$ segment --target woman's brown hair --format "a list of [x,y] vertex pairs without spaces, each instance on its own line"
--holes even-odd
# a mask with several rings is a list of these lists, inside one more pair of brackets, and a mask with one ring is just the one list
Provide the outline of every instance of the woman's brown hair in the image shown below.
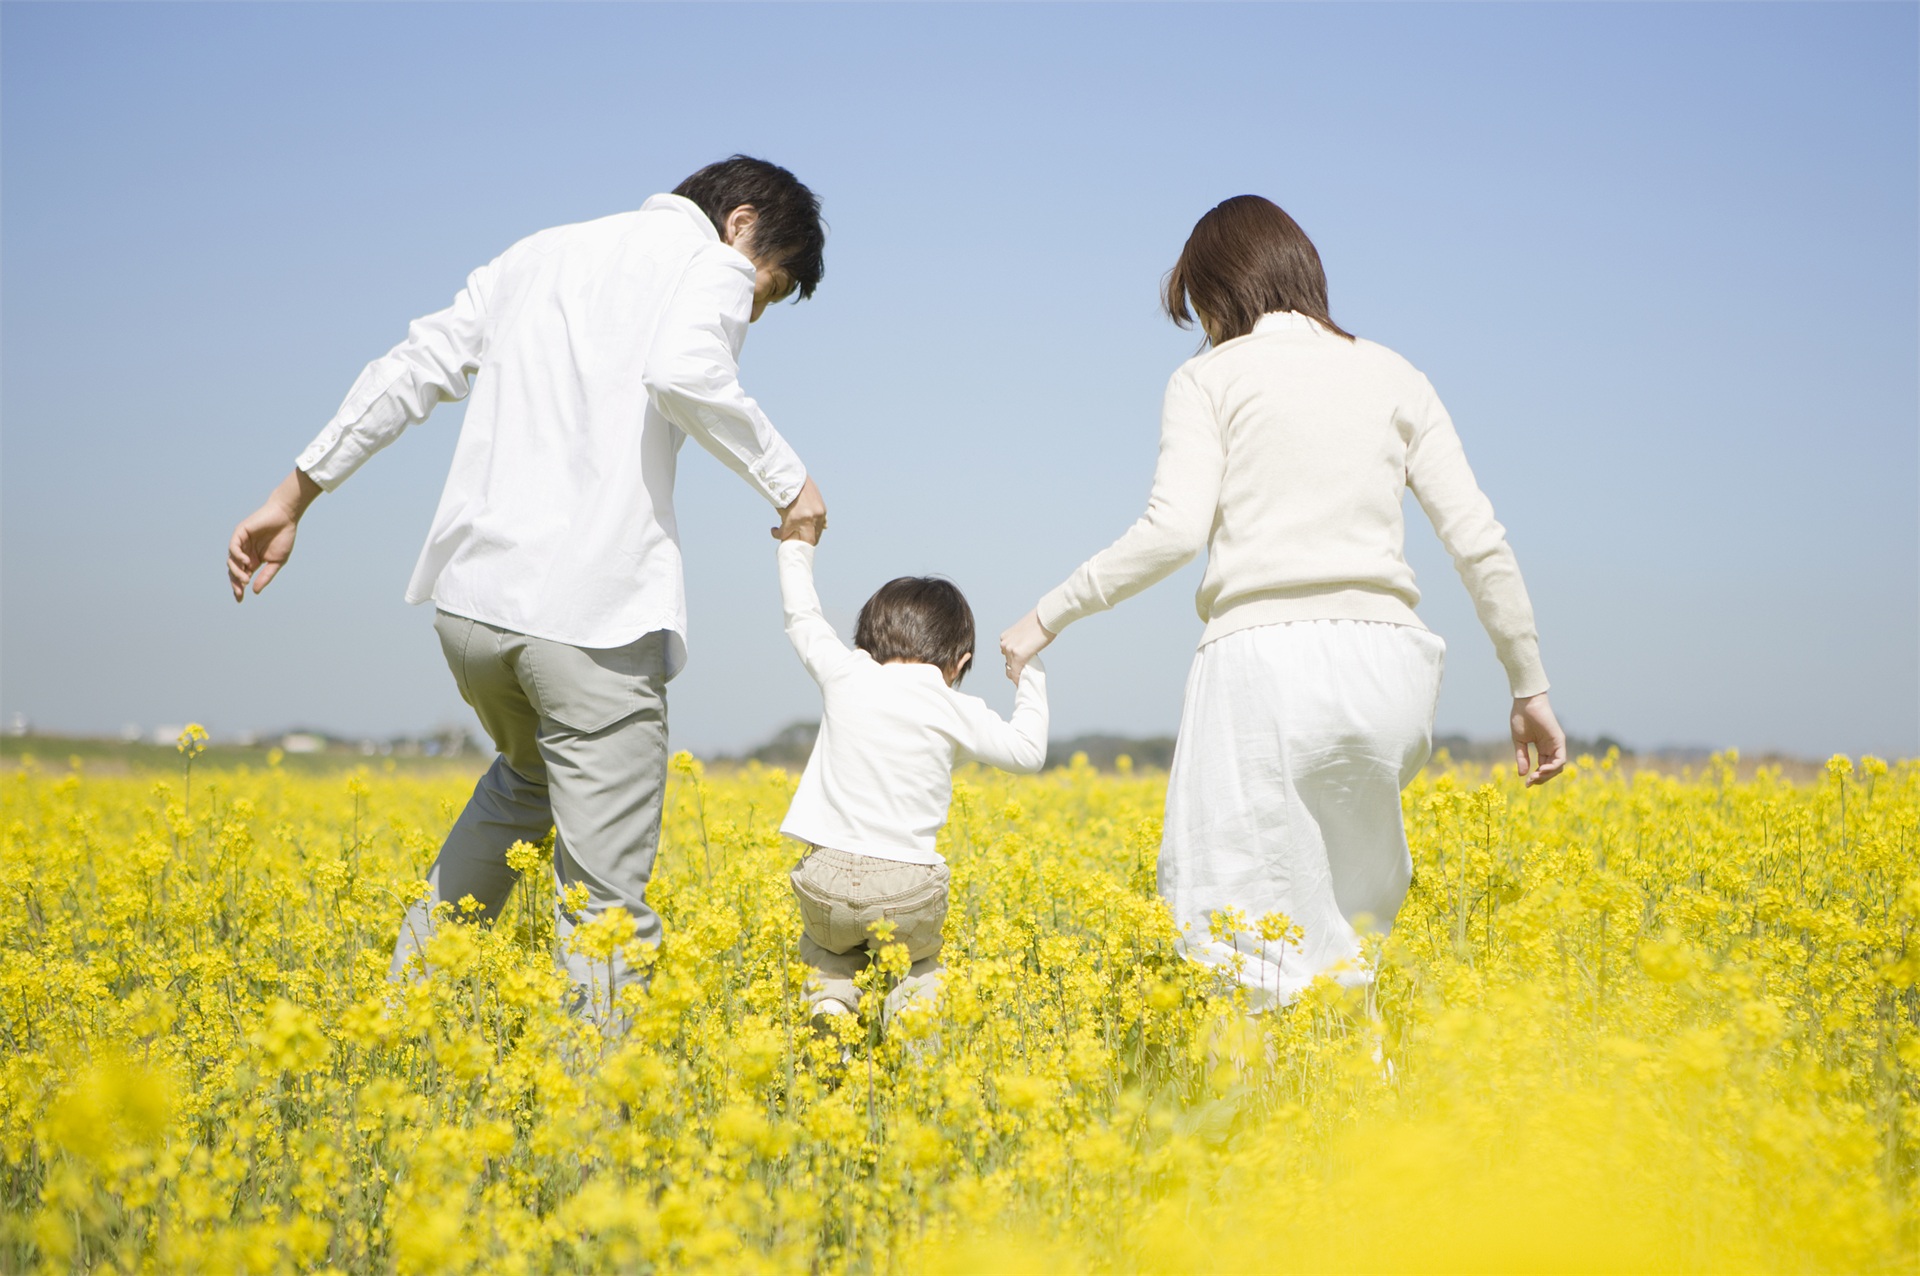
[[1172,322],[1183,328],[1192,326],[1189,299],[1213,345],[1249,334],[1262,314],[1288,310],[1308,317],[1334,333],[1353,341],[1352,335],[1333,322],[1329,314],[1325,272],[1315,246],[1296,222],[1279,206],[1258,195],[1241,195],[1223,201],[1198,220],[1164,286],[1163,305]]

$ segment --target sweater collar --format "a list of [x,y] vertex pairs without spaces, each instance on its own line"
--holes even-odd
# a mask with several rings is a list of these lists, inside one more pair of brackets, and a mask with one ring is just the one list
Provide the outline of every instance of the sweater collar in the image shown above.
[[696,224],[707,238],[715,242],[720,242],[720,235],[705,211],[690,199],[674,194],[657,194],[650,197],[641,207],[641,212],[668,210],[679,212],[686,216]]
[[1323,326],[1308,316],[1292,311],[1277,311],[1264,314],[1256,322],[1252,330],[1254,334],[1287,331],[1325,332]]

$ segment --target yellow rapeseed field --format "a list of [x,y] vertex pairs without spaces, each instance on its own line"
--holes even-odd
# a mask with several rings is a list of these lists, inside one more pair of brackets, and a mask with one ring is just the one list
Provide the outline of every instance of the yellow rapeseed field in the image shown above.
[[[1836,758],[1816,783],[1737,774],[1729,757],[1681,779],[1586,759],[1534,793],[1470,768],[1432,767],[1404,797],[1417,868],[1412,894],[1380,959],[1379,1018],[1336,988],[1257,1020],[1175,955],[1152,869],[1165,775],[1069,768],[1028,779],[964,772],[943,846],[954,867],[942,1009],[887,1039],[814,1040],[806,1025],[786,872],[795,851],[776,834],[794,777],[758,767],[718,776],[680,758],[653,896],[669,927],[630,1035],[613,1041],[562,1012],[543,850],[516,852],[525,885],[495,929],[450,924],[432,946],[433,977],[399,991],[384,982],[393,930],[470,781],[381,769],[298,777],[279,766],[176,773],[99,776],[50,758],[0,776],[0,1033],[0,1271],[691,1271],[1879,1271],[1920,1267],[1920,868],[1920,764]],[[584,936],[601,955],[624,938],[618,917]]]

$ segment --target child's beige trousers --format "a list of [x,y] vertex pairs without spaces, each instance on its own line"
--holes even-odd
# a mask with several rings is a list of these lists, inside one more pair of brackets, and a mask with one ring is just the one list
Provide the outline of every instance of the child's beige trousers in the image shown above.
[[933,1001],[944,969],[940,960],[951,870],[944,864],[909,863],[817,847],[805,854],[790,876],[805,928],[799,944],[801,959],[813,968],[807,987],[811,1006],[832,999],[851,1009],[859,1008],[861,990],[853,980],[866,968],[881,945],[870,929],[875,922],[890,921],[894,928],[889,942],[905,944],[911,964],[906,975],[887,996],[883,1008],[883,1022],[911,1001]]

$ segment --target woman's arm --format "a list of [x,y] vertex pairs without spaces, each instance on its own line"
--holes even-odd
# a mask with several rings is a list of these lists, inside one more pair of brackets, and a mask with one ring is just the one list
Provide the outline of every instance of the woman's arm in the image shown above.
[[1423,379],[1424,399],[1412,407],[1414,434],[1408,453],[1408,482],[1457,568],[1507,675],[1514,698],[1521,699],[1545,692],[1549,686],[1540,658],[1533,610],[1516,559],[1490,503],[1477,484],[1454,426],[1440,401]]
[[1114,543],[1081,565],[1068,579],[1044,596],[1036,609],[1001,636],[1008,676],[1017,682],[1024,664],[1068,624],[1114,605],[1152,585],[1192,559],[1205,546],[1217,508],[1225,462],[1224,440],[1213,406],[1184,366],[1171,378],[1164,398],[1159,456],[1146,513]]
[[1476,483],[1451,418],[1425,378],[1412,410],[1413,439],[1408,452],[1408,482],[1455,564],[1508,677],[1513,698],[1510,727],[1518,772],[1531,787],[1559,775],[1566,762],[1566,742],[1547,697],[1548,682],[1541,660],[1533,610],[1515,556],[1487,498]]

